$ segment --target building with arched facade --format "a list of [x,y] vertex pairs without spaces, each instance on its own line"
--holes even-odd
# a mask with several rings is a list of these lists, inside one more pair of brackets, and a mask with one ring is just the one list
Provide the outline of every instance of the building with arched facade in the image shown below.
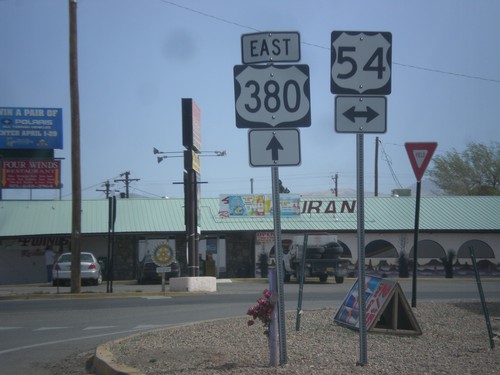
[[[444,275],[441,259],[453,252],[455,275],[471,275],[470,248],[474,250],[482,273],[500,277],[500,197],[469,197],[437,196],[421,198],[418,242],[417,249],[419,273],[423,275]],[[263,251],[267,251],[274,238],[272,210],[264,196],[264,209],[256,209],[258,200],[251,196],[226,195],[219,198],[201,198],[199,210],[199,254],[200,274],[209,274],[219,277],[259,277],[258,256]],[[59,252],[70,250],[71,224],[71,201],[0,201],[0,284],[45,282],[44,249],[50,244]],[[186,272],[187,254],[183,199],[118,199],[113,258],[115,279],[135,279],[138,263],[151,246],[159,241],[168,241]],[[415,197],[365,197],[365,257],[367,270],[375,275],[397,276],[398,260],[402,254],[411,262],[413,258],[415,215]],[[344,249],[342,256],[350,261],[352,272],[357,267],[358,251],[356,199],[330,196],[323,197],[291,196],[282,194],[281,232],[284,237],[321,234],[334,235]],[[108,200],[82,201],[82,251],[91,251],[106,264],[108,260],[109,239]],[[233,213],[228,210],[229,196],[249,207],[256,205],[250,211],[236,207]],[[216,262],[210,268],[204,267],[207,259]]]

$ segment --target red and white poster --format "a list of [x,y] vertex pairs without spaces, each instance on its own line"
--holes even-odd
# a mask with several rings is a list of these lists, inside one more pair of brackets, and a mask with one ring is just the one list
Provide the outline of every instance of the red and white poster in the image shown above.
[[1,161],[1,187],[4,189],[26,188],[41,189],[58,189],[61,185],[61,169],[60,160],[46,159],[12,159]]

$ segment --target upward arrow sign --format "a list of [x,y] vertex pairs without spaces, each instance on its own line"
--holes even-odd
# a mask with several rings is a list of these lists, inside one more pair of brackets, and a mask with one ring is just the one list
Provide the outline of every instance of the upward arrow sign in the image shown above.
[[300,165],[300,133],[298,129],[283,129],[253,129],[248,132],[250,165],[253,167],[295,166]]
[[272,160],[274,161],[278,161],[279,159],[279,155],[278,150],[283,150],[283,147],[276,137],[274,134],[271,140],[268,145],[267,144],[266,150],[271,150]]

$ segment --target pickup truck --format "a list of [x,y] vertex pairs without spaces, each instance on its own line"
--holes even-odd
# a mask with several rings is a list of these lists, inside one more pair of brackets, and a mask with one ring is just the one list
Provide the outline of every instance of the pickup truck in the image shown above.
[[[322,245],[307,246],[304,267],[304,278],[318,277],[321,282],[326,282],[329,276],[335,277],[336,283],[342,284],[347,273],[348,260],[339,259],[344,249],[338,242],[333,241]],[[300,277],[301,267],[301,263],[303,259],[303,245],[292,245],[291,241],[282,241],[284,269],[285,270],[284,281],[289,283],[293,275],[298,282]],[[274,246],[270,253],[273,257],[274,250]]]

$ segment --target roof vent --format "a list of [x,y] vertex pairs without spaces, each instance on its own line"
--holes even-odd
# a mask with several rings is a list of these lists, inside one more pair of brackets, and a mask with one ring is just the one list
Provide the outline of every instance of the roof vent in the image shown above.
[[394,197],[411,196],[411,189],[393,189],[392,192],[392,196]]

